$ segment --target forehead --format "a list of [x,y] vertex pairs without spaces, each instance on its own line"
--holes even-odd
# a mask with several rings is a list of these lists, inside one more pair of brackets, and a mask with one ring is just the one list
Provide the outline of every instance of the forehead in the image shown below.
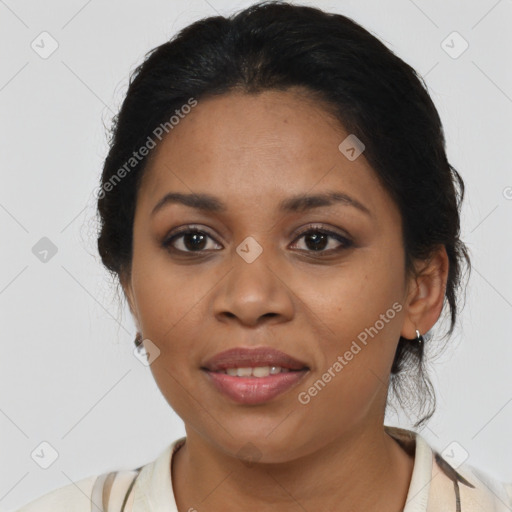
[[370,208],[379,197],[372,197],[371,191],[384,194],[373,170],[362,155],[351,162],[339,149],[339,145],[350,133],[318,103],[300,91],[267,91],[255,95],[232,93],[200,100],[190,113],[184,116],[152,151],[141,187],[141,195],[149,201],[156,202],[168,189],[192,193],[207,192],[248,202],[261,203],[262,194],[281,200],[283,196],[335,188],[357,196]]

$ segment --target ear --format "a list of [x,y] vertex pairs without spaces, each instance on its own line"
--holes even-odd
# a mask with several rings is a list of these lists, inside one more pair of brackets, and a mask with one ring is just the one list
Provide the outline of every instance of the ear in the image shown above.
[[405,338],[414,340],[417,328],[421,334],[428,332],[438,320],[443,307],[449,267],[449,261],[445,246],[441,245],[427,261],[421,261],[417,267],[418,275],[409,281],[409,291],[405,305],[405,314],[401,334]]

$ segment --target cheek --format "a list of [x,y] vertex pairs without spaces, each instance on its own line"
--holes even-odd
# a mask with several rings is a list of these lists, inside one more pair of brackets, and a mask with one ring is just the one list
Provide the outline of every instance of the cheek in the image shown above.
[[[190,376],[190,365],[199,360],[207,340],[201,330],[205,319],[201,307],[207,299],[204,291],[209,289],[202,280],[188,276],[186,272],[164,270],[155,265],[146,267],[152,270],[134,278],[134,288],[136,292],[141,326],[144,336],[152,341],[158,348],[160,355],[149,365],[154,379],[163,396],[176,413],[193,426],[202,409],[193,391],[194,383]],[[192,379],[197,379],[195,374]]]
[[[324,315],[320,317],[336,335],[320,339],[319,346],[321,351],[317,359],[321,365],[315,369],[314,378],[298,391],[304,393],[299,401],[313,418],[330,417],[333,421],[322,425],[323,435],[327,438],[333,434],[332,427],[349,428],[358,424],[372,411],[379,410],[384,406],[388,385],[390,370],[399,336],[401,304],[384,295],[378,299],[362,288],[360,295],[356,297],[340,294],[336,297],[347,300],[342,307],[324,309]],[[330,303],[326,301],[325,308]]]
[[154,246],[155,242],[145,239],[135,246],[132,267],[132,281],[141,327],[145,336],[153,341],[162,348],[170,338],[180,337],[179,331],[186,325],[193,325],[197,318],[202,301],[206,299],[205,294],[212,287],[209,279],[204,280],[197,273],[197,265],[174,265],[165,250]]
[[363,360],[364,356],[361,352],[359,359],[355,358],[340,371],[336,371],[332,366],[323,373],[319,372],[316,380],[311,382],[310,388],[301,389],[300,401],[298,407],[302,408],[305,419],[302,423],[302,428],[309,430],[314,438],[323,440],[336,438],[340,431],[349,431],[361,425],[372,411],[381,410],[386,396],[387,384],[370,371]]
[[[308,309],[313,313],[310,317],[312,324],[316,326],[320,352],[317,359],[320,366],[317,371],[320,375],[330,369],[336,378],[326,375],[326,379],[330,379],[328,387],[332,389],[338,388],[333,398],[351,404],[364,403],[363,397],[369,398],[383,384],[387,385],[390,370],[400,333],[403,307],[401,303],[402,277],[399,258],[390,256],[381,252],[378,259],[369,250],[352,265],[341,267],[334,273],[322,280],[315,279],[315,286],[301,287],[301,296],[308,297],[307,301]],[[333,367],[338,360],[338,366]]]
[[145,337],[150,339],[160,350],[160,356],[151,366],[152,368],[160,366],[177,375],[183,367],[183,363],[194,355],[199,337],[196,331],[204,320],[204,316],[200,314],[199,309],[200,299],[190,286],[184,286],[155,275],[155,279],[147,279],[139,285],[138,296],[138,303],[141,320],[141,328]]
[[[345,342],[355,337],[366,328],[374,325],[394,304],[402,299],[403,278],[399,261],[382,254],[377,257],[369,250],[360,252],[357,258],[346,265],[342,265],[325,273],[316,272],[314,279],[302,277],[296,281],[294,288],[297,293],[317,317],[317,324],[329,327],[329,341]],[[396,307],[386,316],[393,320],[396,316]],[[379,322],[379,330],[389,331],[389,322],[386,322],[385,330]]]

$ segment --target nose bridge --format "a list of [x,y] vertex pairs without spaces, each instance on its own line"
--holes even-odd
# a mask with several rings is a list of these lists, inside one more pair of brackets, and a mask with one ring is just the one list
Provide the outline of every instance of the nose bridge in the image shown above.
[[234,250],[231,262],[231,270],[222,281],[215,295],[213,307],[215,315],[234,316],[238,317],[240,321],[250,324],[256,323],[263,315],[272,316],[278,315],[288,317],[292,314],[293,306],[289,291],[278,274],[279,263],[276,264],[275,251],[271,247],[266,247],[252,236],[247,236]]

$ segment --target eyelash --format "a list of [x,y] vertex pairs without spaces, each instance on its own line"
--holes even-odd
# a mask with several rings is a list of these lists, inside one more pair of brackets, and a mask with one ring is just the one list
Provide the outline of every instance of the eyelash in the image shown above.
[[[301,231],[294,240],[294,243],[306,235],[312,233],[319,233],[335,239],[343,245],[335,249],[314,251],[314,250],[301,249],[300,251],[310,253],[317,254],[321,257],[324,255],[330,255],[349,248],[354,244],[351,240],[337,233],[324,228],[320,226],[315,225]],[[166,237],[162,243],[162,246],[169,251],[173,253],[188,254],[199,254],[209,251],[207,250],[202,250],[194,251],[177,249],[171,245],[176,240],[188,234],[204,234],[213,240],[213,237],[203,230],[197,228],[192,225],[187,225]]]

